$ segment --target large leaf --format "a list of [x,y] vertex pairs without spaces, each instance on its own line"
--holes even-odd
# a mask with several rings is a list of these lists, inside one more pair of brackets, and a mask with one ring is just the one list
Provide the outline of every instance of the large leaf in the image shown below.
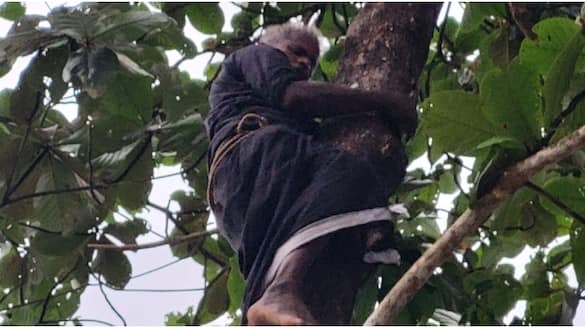
[[194,3],[187,7],[186,13],[189,20],[194,27],[201,32],[207,34],[220,34],[225,20],[223,12],[217,3]]
[[[536,69],[543,75],[548,73],[553,62],[561,53],[566,46],[579,30],[579,27],[571,19],[555,17],[543,20],[536,24],[533,29],[538,36],[538,40],[532,40],[525,38],[522,43],[520,51],[520,58],[521,62]],[[579,70],[585,67],[585,56],[581,53],[576,63],[576,69]]]
[[143,124],[149,122],[152,116],[153,106],[153,101],[151,85],[152,81],[149,77],[131,77],[120,74],[110,85],[103,99],[103,104],[106,110],[112,114],[127,118],[129,120],[137,121]]
[[360,325],[364,323],[367,318],[373,311],[378,300],[378,281],[379,279],[377,274],[371,274],[368,278],[362,285],[358,291],[356,298],[356,302],[353,309],[352,322],[354,324]]
[[577,31],[571,38],[563,48],[561,52],[556,56],[547,75],[544,85],[543,93],[545,101],[544,122],[546,127],[559,115],[562,110],[562,106],[561,101],[568,89],[578,60],[582,54],[583,47],[585,46],[585,36],[581,31]]
[[208,287],[206,288],[206,292],[198,307],[196,316],[192,324],[197,325],[201,325],[209,322],[215,319],[229,308],[229,296],[227,288],[228,275],[228,271],[224,271],[220,275],[215,277]]
[[84,48],[79,49],[75,52],[71,53],[69,58],[64,68],[62,77],[65,82],[72,82],[79,88],[87,92],[93,98],[102,97],[108,87],[117,75],[120,67],[118,59],[115,53],[108,48],[103,47],[95,48]]
[[[545,191],[551,195],[554,198],[569,208],[578,213],[585,213],[585,180],[568,176],[566,177],[559,177],[548,180],[544,186]],[[545,208],[558,215],[566,215],[566,212],[560,209],[545,197],[541,197],[541,202]]]
[[136,238],[139,236],[148,232],[147,221],[139,218],[135,218],[135,219],[127,221],[121,223],[117,222],[109,225],[104,229],[104,233],[109,234],[115,237],[121,241],[126,244],[136,244]]
[[167,120],[172,121],[176,121],[196,112],[203,114],[207,113],[208,103],[208,96],[202,84],[198,81],[181,81],[178,83],[167,82],[171,87],[163,89],[163,107],[164,111],[167,115]]
[[437,145],[443,150],[463,155],[468,155],[472,153],[476,147],[484,141],[489,139],[498,135],[497,129],[488,122],[485,117],[480,108],[480,100],[478,96],[473,94],[460,91],[446,91],[436,93],[427,99],[424,104],[425,110],[422,117],[422,126],[425,131],[433,140],[433,146]]
[[506,72],[494,70],[486,75],[481,83],[480,90],[482,102],[482,110],[485,116],[507,136],[513,137],[527,145],[533,145],[540,140],[542,116],[539,93],[539,75],[529,67],[515,61]]
[[569,104],[573,106],[571,114],[565,116],[564,120],[554,132],[554,134],[550,142],[555,143],[559,140],[585,124],[585,102],[581,101],[571,104],[571,103],[576,101],[578,96],[585,91],[585,74],[581,73],[577,73],[571,81],[568,89],[563,99],[562,104],[563,110],[569,110]]
[[234,313],[240,308],[244,294],[245,281],[239,267],[237,255],[230,258],[230,270],[227,282],[227,288],[229,296],[230,302],[229,309],[228,309],[230,313]]
[[31,248],[40,254],[48,256],[63,256],[71,254],[82,247],[89,238],[88,236],[80,235],[72,235],[66,236],[58,234],[38,232],[31,241]]
[[145,36],[147,33],[156,29],[164,29],[174,23],[167,15],[159,13],[153,13],[149,11],[139,10],[131,10],[121,14],[115,15],[112,20],[97,29],[94,36],[97,41],[116,43],[125,43],[134,41],[139,38]]
[[[148,139],[146,145],[142,142],[142,147],[133,152],[122,167],[125,167],[125,178],[115,188],[121,205],[131,211],[136,211],[145,206],[152,186],[152,178],[154,166],[154,161],[152,157],[152,145]],[[119,174],[116,178],[120,178]]]
[[81,42],[90,38],[96,34],[99,20],[103,18],[95,11],[84,11],[77,9],[69,9],[62,7],[50,12],[47,18],[53,30],[64,34]]
[[34,208],[36,216],[40,222],[42,227],[68,235],[74,232],[84,232],[95,225],[98,214],[95,207],[96,201],[103,201],[103,196],[100,192],[96,190],[92,193],[88,190],[81,192],[73,192],[65,193],[64,190],[76,189],[82,187],[88,187],[89,183],[74,172],[59,158],[51,156],[43,166],[41,175],[36,184],[36,193],[40,192],[49,193],[46,196],[34,198]]
[[132,272],[132,267],[126,255],[122,252],[107,250],[99,250],[97,256],[92,264],[93,271],[97,273],[102,274],[108,284],[116,288],[124,288],[130,279]]
[[321,24],[319,27],[321,32],[325,37],[330,38],[335,38],[340,36],[344,33],[343,28],[345,27],[346,23],[343,16],[334,11],[332,7],[328,6],[323,17]]
[[15,23],[8,33],[5,38],[0,38],[0,76],[7,73],[18,56],[22,56],[27,55],[41,48],[51,45],[53,46],[60,43],[66,39],[63,35],[56,33],[37,27],[38,23],[42,20],[43,16],[28,15],[20,18]]
[[19,2],[6,2],[1,5],[0,6],[0,17],[10,20],[15,20],[24,15],[26,10],[26,8]]

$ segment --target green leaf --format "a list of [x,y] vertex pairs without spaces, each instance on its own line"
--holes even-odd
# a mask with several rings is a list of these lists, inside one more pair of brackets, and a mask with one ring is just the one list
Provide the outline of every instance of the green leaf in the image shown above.
[[557,224],[554,215],[544,209],[539,203],[527,205],[523,209],[523,217],[526,222],[522,225],[531,227],[527,231],[523,231],[523,234],[529,245],[533,247],[540,246],[546,246],[557,237]]
[[97,28],[93,37],[97,41],[113,43],[123,43],[135,41],[148,33],[157,29],[163,29],[163,30],[174,23],[167,15],[160,13],[155,13],[145,10],[132,10],[112,16],[113,19],[105,24],[96,24]]
[[423,105],[424,110],[422,117],[422,127],[427,134],[433,139],[433,146],[438,145],[441,149],[461,155],[467,155],[472,154],[475,148],[482,142],[498,135],[497,129],[488,122],[480,108],[480,101],[479,96],[461,91],[444,91],[435,93],[428,98]]
[[205,114],[208,108],[208,94],[198,81],[188,81],[183,83],[177,84],[171,88],[163,90],[163,109],[167,116],[167,120],[172,122],[185,118],[195,112]]
[[237,36],[241,36],[243,37],[249,35],[253,32],[253,20],[254,16],[249,13],[245,11],[236,14],[232,17],[231,21],[231,25]]
[[[523,39],[520,51],[520,59],[522,63],[537,69],[539,73],[544,75],[548,73],[553,62],[563,51],[569,42],[579,30],[579,28],[574,21],[567,18],[554,17],[542,20],[533,27],[533,31],[538,35],[538,39],[533,41],[528,38]],[[581,53],[575,65],[576,69],[581,71],[585,66],[585,57]]]
[[581,31],[577,31],[567,43],[555,58],[550,69],[547,74],[544,85],[543,93],[545,102],[544,119],[545,126],[547,126],[561,113],[562,109],[561,101],[569,88],[570,82],[575,71],[575,67],[585,45],[585,37]]
[[234,256],[229,259],[230,265],[230,270],[227,282],[227,288],[229,296],[230,302],[228,311],[233,314],[240,308],[244,294],[245,282],[243,276],[240,271],[238,260],[237,256]]
[[165,325],[168,326],[185,326],[189,325],[193,322],[194,316],[194,311],[192,306],[189,306],[186,312],[184,313],[177,312],[173,312],[166,314]]
[[[110,152],[104,153],[96,158],[92,159],[92,164],[100,168],[112,167],[116,167],[126,163],[131,159],[131,154],[137,155],[136,154],[144,144],[144,140],[139,139],[134,142],[130,144],[125,146],[118,150],[114,152]],[[127,168],[119,168],[120,173]]]
[[131,77],[119,74],[117,78],[110,84],[102,101],[105,108],[111,114],[127,118],[129,120],[137,121],[143,124],[150,121],[152,115],[153,105],[153,99],[151,85],[152,80],[147,77]]
[[282,15],[284,16],[288,16],[292,15],[296,13],[299,13],[303,6],[303,3],[295,2],[278,2],[277,5],[280,10]]
[[335,44],[323,55],[320,61],[320,67],[324,74],[326,74],[329,79],[333,79],[337,70],[338,62],[339,59],[343,50],[343,46],[339,44]]
[[541,137],[542,111],[540,104],[539,87],[539,77],[537,72],[515,60],[506,72],[494,70],[485,76],[480,86],[483,113],[504,135],[512,137],[527,145],[535,145]]
[[6,288],[11,287],[17,285],[19,281],[18,277],[21,271],[21,266],[22,260],[15,248],[9,246],[5,248],[0,248],[0,288]]
[[211,63],[207,65],[204,70],[204,74],[206,77],[207,81],[212,81],[216,76],[221,66],[221,64],[219,63]]
[[225,21],[223,12],[217,3],[195,3],[187,6],[186,14],[190,22],[196,29],[205,34],[220,34]]
[[146,205],[148,197],[152,187],[152,183],[151,179],[153,175],[154,163],[152,156],[152,146],[149,140],[147,145],[137,150],[137,153],[132,155],[127,162],[129,164],[122,166],[127,169],[132,164],[131,160],[136,159],[127,173],[122,182],[118,184],[115,188],[120,205],[130,211],[137,211]]
[[9,116],[10,114],[10,100],[13,90],[9,89],[4,89],[0,91],[0,115],[5,116]]
[[558,322],[558,318],[562,310],[564,299],[563,291],[559,292],[556,292],[546,296],[532,300],[533,301],[528,302],[525,314],[526,319],[529,323],[534,325],[539,324],[552,324]]
[[[571,114],[567,115],[559,126],[554,132],[554,134],[549,143],[556,143],[562,138],[566,136],[585,124],[585,102],[579,101],[577,103],[571,105],[575,106]],[[568,110],[568,106],[574,101],[579,99],[579,95],[585,91],[585,74],[581,73],[576,73],[570,83],[569,89],[566,92],[562,101],[562,105],[563,110]]]
[[495,36],[488,39],[490,41],[487,50],[487,54],[493,63],[504,70],[511,63],[518,53],[520,45],[517,39],[513,37],[515,32],[508,26],[502,26]]
[[570,236],[571,253],[571,257],[573,260],[573,265],[579,286],[585,286],[585,225],[579,222],[575,221],[571,229]]
[[193,323],[195,325],[201,325],[209,322],[215,319],[228,309],[229,303],[229,297],[227,289],[228,272],[225,271],[220,275],[214,278],[211,284],[207,287],[206,292],[198,307],[196,316]]
[[6,74],[11,68],[17,57],[27,55],[39,49],[50,45],[53,46],[65,41],[65,37],[48,31],[44,29],[38,29],[37,26],[44,17],[39,15],[28,15],[20,18],[13,26],[8,33],[5,38],[0,38],[0,76]]
[[361,286],[356,296],[356,301],[353,309],[353,313],[352,324],[357,325],[362,325],[375,308],[376,303],[378,300],[378,279],[379,279],[377,274],[370,274],[368,278]]
[[452,171],[453,170],[449,170],[445,172],[440,176],[439,181],[439,188],[441,192],[441,193],[450,194],[455,192],[459,190],[455,179],[456,179]]
[[507,16],[505,3],[481,3],[469,2],[465,4],[465,8],[462,19],[460,27],[460,32],[468,32],[479,28],[486,18],[490,16],[501,17],[506,18]]
[[543,260],[544,256],[541,251],[534,256],[534,258],[525,266],[526,272],[522,277],[521,281],[524,286],[525,297],[530,300],[545,296],[550,292],[550,287],[547,275],[547,267]]
[[[585,213],[585,182],[583,179],[568,176],[564,177],[558,177],[550,179],[546,182],[543,188],[548,194],[577,213]],[[545,197],[541,196],[541,202],[547,210],[558,215],[566,215],[566,212],[559,208]]]
[[130,279],[132,272],[132,267],[130,262],[124,253],[116,251],[106,250],[99,250],[95,259],[92,264],[93,271],[103,276],[108,284],[116,288],[124,288]]
[[344,31],[339,27],[344,27],[346,23],[343,16],[334,11],[330,6],[328,6],[320,26],[319,25],[319,29],[323,35],[328,38],[335,38],[343,35]]
[[90,236],[76,235],[64,236],[64,235],[40,232],[39,231],[31,241],[31,248],[40,254],[48,256],[66,256],[79,249],[89,240]]
[[26,8],[19,2],[6,2],[1,5],[0,6],[0,17],[13,21],[17,19],[25,14]]
[[66,190],[89,186],[88,182],[71,170],[69,163],[65,163],[61,158],[50,157],[47,161],[41,168],[39,177],[36,183],[35,192],[45,192],[50,193],[43,197],[38,197],[33,200],[35,215],[43,228],[62,233],[68,235],[74,232],[85,232],[96,224],[96,218],[98,215],[95,198],[100,201],[104,201],[104,196],[100,191],[94,190],[93,194],[88,190],[82,192],[72,193],[50,194],[56,190]]
[[115,53],[108,48],[102,47],[97,48],[81,48],[70,54],[69,58],[63,69],[62,78],[65,82],[72,82],[77,86],[88,93],[94,99],[102,96],[118,74],[120,67],[118,59]]
[[136,238],[139,236],[148,232],[147,221],[143,219],[135,218],[132,220],[126,221],[121,223],[117,222],[113,224],[109,224],[104,230],[104,233],[109,234],[115,237],[121,241],[126,244],[136,244]]
[[558,269],[563,268],[567,265],[571,263],[572,253],[572,248],[569,239],[561,244],[551,249],[547,256],[546,262],[549,266],[555,270]]
[[166,50],[177,50],[184,56],[187,58],[193,58],[197,53],[197,47],[193,41],[184,35],[183,31],[173,24],[166,29],[158,31],[158,30],[148,34],[141,42],[155,47],[162,47]]

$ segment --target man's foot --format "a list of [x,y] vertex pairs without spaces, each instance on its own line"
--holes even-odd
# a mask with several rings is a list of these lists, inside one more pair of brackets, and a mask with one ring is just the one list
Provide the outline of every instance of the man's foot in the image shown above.
[[316,325],[317,323],[306,306],[295,294],[297,293],[284,286],[270,286],[261,298],[249,308],[247,315],[249,325],[273,325],[288,326],[311,325]]

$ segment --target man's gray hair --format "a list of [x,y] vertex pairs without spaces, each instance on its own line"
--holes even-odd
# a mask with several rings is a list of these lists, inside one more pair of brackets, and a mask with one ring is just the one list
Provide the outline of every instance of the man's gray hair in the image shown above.
[[280,25],[271,25],[265,28],[260,38],[259,42],[269,45],[275,45],[284,40],[291,39],[303,39],[308,41],[313,39],[318,45],[318,31],[313,27],[309,27],[302,24],[296,23],[288,23]]

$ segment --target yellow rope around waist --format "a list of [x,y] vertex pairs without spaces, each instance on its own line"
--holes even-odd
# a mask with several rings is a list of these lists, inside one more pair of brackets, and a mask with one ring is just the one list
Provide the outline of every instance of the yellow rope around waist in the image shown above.
[[[210,166],[208,176],[207,195],[209,206],[214,205],[212,187],[212,181],[217,168],[221,162],[230,151],[234,149],[237,145],[254,131],[269,124],[268,120],[264,117],[255,113],[248,113],[243,116],[238,123],[235,134],[222,142],[216,151]],[[252,119],[258,124],[254,127],[246,126]]]

